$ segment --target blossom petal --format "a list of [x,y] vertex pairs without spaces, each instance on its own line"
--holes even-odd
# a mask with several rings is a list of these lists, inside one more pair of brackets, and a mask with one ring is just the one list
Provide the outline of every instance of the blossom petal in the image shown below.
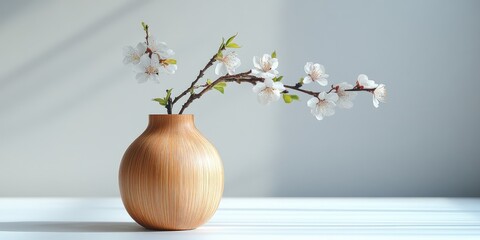
[[140,83],[145,83],[148,79],[149,75],[148,77],[148,74],[147,74],[143,72],[144,73],[138,73],[136,74],[136,78],[139,84]]
[[307,62],[304,67],[304,69],[305,73],[310,74],[311,72],[311,67],[313,63],[311,62]]
[[320,92],[318,95],[318,98],[321,100],[325,100],[326,98],[327,93],[323,91],[324,92]]
[[262,69],[259,62],[258,58],[255,56],[253,58],[253,64],[256,69]]
[[151,58],[150,65],[154,67],[158,68],[160,67],[160,63],[159,56],[155,54],[153,54]]
[[218,75],[225,75],[227,73],[227,69],[224,63],[220,62],[218,63],[217,64],[215,68],[215,74]]
[[323,116],[320,114],[316,114],[315,116],[317,120],[323,120]]
[[265,65],[269,63],[271,58],[272,57],[268,54],[264,54],[261,59],[260,62],[260,64],[263,68],[263,65]]
[[129,56],[125,56],[123,60],[123,63],[126,64],[132,63],[132,58]]
[[368,81],[368,76],[364,74],[360,74],[357,78],[357,81],[361,83],[364,82]]
[[265,90],[262,90],[258,95],[258,101],[263,105],[268,105],[270,103],[279,99],[279,97],[277,98],[276,94],[273,92]]
[[327,102],[325,105],[325,107],[323,109],[323,115],[326,116],[330,116],[334,115],[335,111],[335,108],[336,104],[331,102]]
[[251,73],[252,75],[257,77],[261,77],[261,76],[263,72],[262,72],[255,68],[256,69],[251,69]]
[[325,73],[325,69],[323,65],[319,64],[319,70],[323,73],[325,78],[329,76],[326,74]]
[[279,90],[280,91],[284,91],[285,89],[284,85],[280,82],[274,82],[272,87],[275,89]]
[[312,82],[312,78],[308,75],[305,77],[304,78],[302,82],[305,84],[311,83]]
[[262,82],[257,82],[257,84],[252,88],[253,92],[257,94],[259,93],[266,88],[265,84]]
[[160,78],[158,74],[151,74],[150,77],[151,80],[156,83],[160,83]]
[[149,58],[148,54],[145,54],[141,56],[140,59],[139,67],[143,67],[143,71],[146,67],[150,66],[150,61],[151,63],[150,56]]
[[278,60],[277,58],[273,58],[270,60],[271,66],[271,70],[275,70],[278,66],[279,62],[278,64]]
[[374,96],[373,97],[373,104],[375,108],[378,108],[379,107],[379,103],[378,99]]
[[321,120],[323,119],[323,115],[322,114],[318,109],[318,107],[314,107],[316,108],[311,109],[311,113],[315,116],[317,120]]
[[333,93],[329,93],[325,95],[325,100],[333,102],[336,102],[338,99],[338,94],[331,92]]
[[323,78],[321,78],[315,81],[322,86],[326,86],[328,83],[327,79]]
[[343,98],[339,98],[339,99],[336,103],[339,108],[349,109],[353,107],[353,102],[348,99]]
[[279,90],[273,90],[273,96],[272,96],[274,101],[278,101],[280,98],[281,94]]
[[268,78],[267,77],[264,81],[264,82],[266,86],[267,87],[272,88],[274,83],[272,79]]
[[147,46],[146,45],[146,44],[141,42],[139,43],[138,43],[136,47],[136,51],[139,55],[143,55],[146,51]]
[[171,64],[167,65],[162,67],[162,68],[165,72],[169,74],[173,74],[175,73],[177,69],[177,65],[175,64]]
[[317,104],[319,101],[319,99],[315,97],[312,98],[307,101],[307,106],[311,108],[315,108]]

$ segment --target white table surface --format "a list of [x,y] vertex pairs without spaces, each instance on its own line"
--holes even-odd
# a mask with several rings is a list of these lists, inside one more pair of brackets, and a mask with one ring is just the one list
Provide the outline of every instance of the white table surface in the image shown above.
[[145,230],[134,222],[125,211],[119,198],[0,198],[0,239],[33,239],[37,240],[72,239],[171,239],[287,239],[291,240],[304,239],[480,239],[480,199],[470,198],[226,198],[222,200],[219,210],[207,224],[195,230],[176,232],[166,232]]

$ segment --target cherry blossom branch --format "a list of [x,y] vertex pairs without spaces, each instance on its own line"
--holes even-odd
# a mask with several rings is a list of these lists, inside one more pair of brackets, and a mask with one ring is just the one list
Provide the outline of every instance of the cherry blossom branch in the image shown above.
[[[241,47],[237,44],[233,42],[234,38],[238,35],[233,35],[235,36],[231,36],[225,43],[225,39],[222,39],[222,42],[216,54],[215,53],[205,67],[201,70],[200,70],[199,74],[195,80],[191,83],[190,87],[185,90],[173,100],[172,105],[174,104],[189,92],[192,93],[187,101],[191,100],[193,93],[194,95],[193,90],[202,87],[207,86],[205,85],[196,86],[195,84],[203,77],[206,70],[213,65],[213,63],[223,56],[222,52],[228,48],[237,48]],[[184,109],[183,106],[181,111],[182,113]]]
[[[192,93],[185,103],[183,104],[179,114],[183,114],[186,108],[188,108],[193,101],[202,97],[206,92],[210,91],[213,87],[219,83],[224,82],[237,82],[238,84],[243,83],[249,83],[254,85],[258,82],[262,82],[266,79],[257,77],[251,75],[251,70],[246,72],[240,73],[233,75],[225,75],[216,79],[216,80],[209,84],[209,83],[201,85],[193,85],[185,92],[189,92],[191,89],[195,89],[204,88],[198,93]],[[298,83],[294,85],[284,85],[284,87],[293,90],[318,98],[319,92],[302,89],[303,83]],[[355,87],[351,89],[346,89],[343,91],[361,91],[372,92],[377,88],[361,88]],[[334,90],[339,91],[333,84],[332,87],[328,92],[329,93]],[[281,93],[288,93],[288,91],[286,90]],[[186,95],[182,93],[179,97],[184,95]]]
[[319,92],[316,92],[303,89],[299,88],[303,85],[301,84],[297,84],[293,86],[289,85],[284,85],[285,88],[287,88],[295,90],[315,97],[318,96]]
[[[213,87],[219,83],[224,82],[235,82],[239,83],[246,82],[250,83],[254,85],[256,82],[265,80],[262,78],[260,78],[249,75],[252,71],[249,71],[245,72],[233,75],[225,75],[217,79],[210,84],[206,85],[204,89],[198,93],[192,93],[185,103],[183,104],[181,109],[178,114],[183,114],[183,113],[188,106],[195,100],[200,98],[201,97],[207,92],[213,88]],[[202,85],[198,87],[201,87],[205,85]],[[195,87],[194,85],[190,88]]]
[[191,83],[190,87],[183,91],[181,94],[174,98],[173,102],[172,103],[172,108],[174,104],[184,96],[195,88],[195,84],[203,77],[207,69],[211,67],[216,60],[217,54],[216,54],[212,56],[212,57],[202,70],[201,69],[195,80]]
[[351,89],[346,89],[343,91],[354,91],[352,92],[358,91],[362,91],[373,92],[378,88],[353,88]]

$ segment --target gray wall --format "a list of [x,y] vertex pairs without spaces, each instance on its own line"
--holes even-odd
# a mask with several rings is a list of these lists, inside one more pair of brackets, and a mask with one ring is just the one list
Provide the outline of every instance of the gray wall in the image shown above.
[[[480,2],[476,1],[352,1],[52,1],[0,1],[0,196],[118,196],[117,171],[124,150],[145,129],[148,114],[164,111],[150,100],[171,86],[177,91],[186,87],[216,49],[221,37],[239,33],[238,42],[244,47],[238,51],[243,63],[241,70],[252,68],[251,57],[277,49],[284,81],[292,83],[303,75],[303,66],[307,60],[325,64],[331,82],[354,81],[358,73],[365,73],[373,79],[386,84],[389,91],[388,103],[374,110],[369,94],[358,95],[352,110],[338,110],[334,116],[319,122],[310,113],[305,103],[308,97],[302,96],[302,102],[286,105],[280,102],[267,107],[259,105],[249,85],[228,85],[225,96],[213,91],[190,107],[187,112],[195,114],[197,127],[216,145],[224,161],[226,178],[225,196],[480,196],[479,102],[480,30]],[[122,46],[136,44],[143,36],[139,23],[143,20],[151,25],[151,31],[176,51],[179,64],[178,73],[170,77],[164,75],[161,84],[136,84],[131,67],[122,65]]]

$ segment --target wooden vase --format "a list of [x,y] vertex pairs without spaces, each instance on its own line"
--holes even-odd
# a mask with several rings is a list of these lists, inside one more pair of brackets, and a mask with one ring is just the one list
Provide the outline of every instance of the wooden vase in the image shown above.
[[208,221],[216,211],[220,202],[223,193],[224,179],[223,166],[219,155],[214,146],[195,128],[193,115],[150,115],[148,127],[129,147],[124,154],[119,171],[119,183],[122,200],[127,211],[134,220],[147,229],[160,230],[183,230],[194,229]]

